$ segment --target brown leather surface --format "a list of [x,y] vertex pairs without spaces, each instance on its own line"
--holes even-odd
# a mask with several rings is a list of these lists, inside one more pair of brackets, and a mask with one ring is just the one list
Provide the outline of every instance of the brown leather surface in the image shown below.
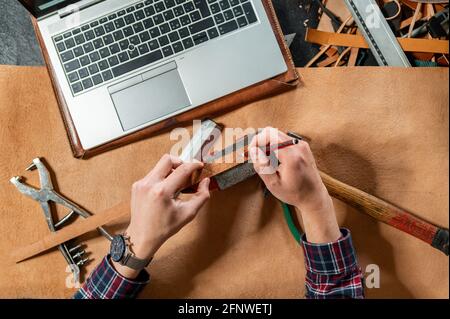
[[[448,70],[429,68],[403,69],[374,68],[301,69],[303,87],[241,108],[214,119],[228,127],[262,127],[270,125],[296,131],[310,138],[321,169],[339,179],[400,206],[438,225],[448,228],[449,211],[448,188]],[[1,143],[0,170],[0,297],[70,297],[76,290],[65,288],[65,262],[57,250],[17,265],[9,259],[12,249],[32,243],[49,233],[38,203],[21,195],[8,181],[13,175],[26,175],[32,185],[39,185],[36,173],[25,173],[24,169],[34,157],[43,156],[56,174],[57,186],[62,193],[94,213],[112,206],[127,197],[132,183],[143,176],[175,142],[165,133],[83,161],[73,158],[47,72],[44,68],[20,67],[0,67],[0,137]],[[210,201],[195,221],[164,245],[149,268],[153,280],[141,297],[286,297],[301,298],[304,294],[304,269],[302,253],[289,232],[278,204],[273,198],[264,199],[258,179],[254,178],[227,191],[214,193]],[[355,244],[363,270],[369,264],[378,264],[381,272],[381,289],[366,289],[367,297],[449,298],[449,258],[419,240],[379,223],[336,201],[340,223],[352,230]],[[108,250],[108,242],[94,232],[82,238],[95,261],[87,267],[89,272]],[[123,223],[108,228],[116,231],[124,227]]]
[[224,113],[260,99],[274,95],[295,88],[298,84],[299,76],[295,67],[289,50],[287,46],[273,7],[271,0],[263,0],[263,4],[265,8],[288,69],[285,73],[216,100],[184,113],[180,114],[169,119],[155,124],[133,133],[89,150],[85,150],[81,144],[69,111],[64,98],[57,82],[53,80],[53,68],[51,64],[42,38],[35,19],[32,19],[35,30],[42,49],[42,52],[52,78],[53,87],[59,104],[61,115],[65,124],[70,144],[75,157],[83,158],[87,158],[113,149],[151,136],[161,132],[166,132],[171,128],[189,123],[196,118],[203,118]]

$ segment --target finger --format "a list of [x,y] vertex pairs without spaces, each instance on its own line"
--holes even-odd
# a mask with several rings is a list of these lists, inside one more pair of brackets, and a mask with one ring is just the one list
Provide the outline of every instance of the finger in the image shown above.
[[183,163],[182,160],[175,156],[170,155],[168,154],[164,154],[155,166],[144,178],[144,180],[148,181],[154,179],[160,181],[164,179],[171,173],[173,169],[175,169]]
[[200,210],[210,197],[210,193],[209,189],[210,179],[205,177],[200,183],[197,191],[189,200],[181,202],[180,205],[184,213],[188,215],[187,219],[190,221],[196,216],[199,210]]
[[277,144],[279,140],[278,130],[274,128],[270,127],[266,127],[258,134],[253,138],[250,147],[264,147],[264,146]]
[[280,178],[277,172],[277,159],[273,157],[271,158],[267,157],[265,153],[258,147],[252,147],[250,150],[250,156],[255,169],[255,170],[268,188],[274,187],[279,184]]
[[189,163],[184,163],[177,167],[165,180],[165,186],[168,192],[175,194],[176,193],[188,185],[191,180],[192,174],[196,171],[203,168],[204,164],[200,162],[191,162]]

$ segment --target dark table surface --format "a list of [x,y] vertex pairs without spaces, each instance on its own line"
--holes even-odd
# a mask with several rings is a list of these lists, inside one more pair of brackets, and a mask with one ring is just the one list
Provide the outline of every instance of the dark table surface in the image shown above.
[[[17,0],[0,0],[0,64],[21,65],[43,65],[43,61],[31,23],[28,13],[20,4]],[[274,5],[282,27],[284,34],[288,34],[297,33],[290,48],[295,62],[296,66],[304,66],[310,58],[311,59],[318,50],[317,47],[305,42],[304,37],[306,26],[313,27],[317,27],[318,21],[317,15],[318,7],[315,3],[315,0],[273,0]]]

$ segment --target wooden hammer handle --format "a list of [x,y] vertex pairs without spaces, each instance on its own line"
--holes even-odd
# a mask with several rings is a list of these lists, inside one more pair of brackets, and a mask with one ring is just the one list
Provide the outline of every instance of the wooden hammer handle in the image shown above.
[[320,172],[321,177],[331,196],[340,200],[355,208],[359,211],[371,216],[375,219],[394,227],[424,241],[448,255],[449,234],[448,229],[440,228],[409,213],[385,201],[335,179],[325,173]]

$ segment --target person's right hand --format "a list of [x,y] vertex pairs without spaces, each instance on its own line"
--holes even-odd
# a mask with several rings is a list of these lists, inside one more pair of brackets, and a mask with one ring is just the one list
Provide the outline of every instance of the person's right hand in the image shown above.
[[309,145],[304,141],[300,141],[299,144],[287,147],[273,152],[273,156],[268,156],[260,149],[269,145],[273,146],[293,139],[289,136],[273,128],[268,127],[254,137],[249,147],[249,153],[255,169],[271,193],[279,199],[298,208],[302,214],[305,229],[309,242],[329,242],[340,238],[340,232],[337,224],[332,201],[322,181]]

